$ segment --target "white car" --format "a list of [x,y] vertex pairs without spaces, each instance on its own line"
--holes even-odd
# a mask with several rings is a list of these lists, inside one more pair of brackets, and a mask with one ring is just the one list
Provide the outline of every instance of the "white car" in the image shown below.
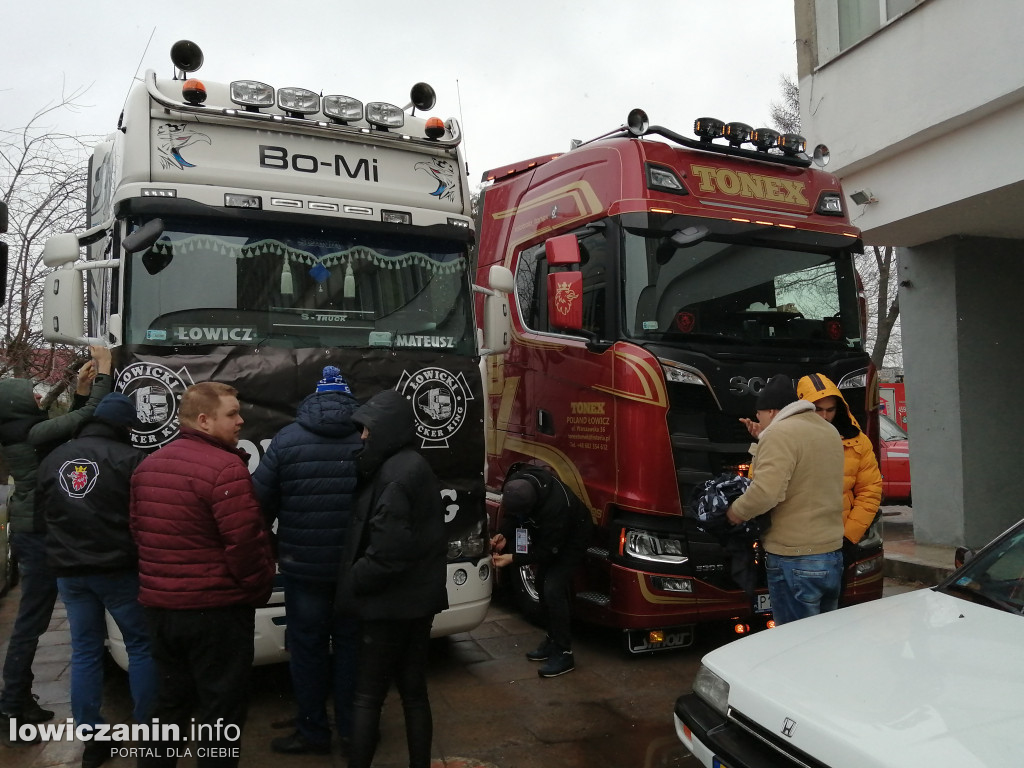
[[964,768],[1024,765],[1024,520],[993,541],[941,584],[793,622],[734,642],[705,655],[691,692],[679,698],[675,706],[675,730],[683,743],[706,768]]

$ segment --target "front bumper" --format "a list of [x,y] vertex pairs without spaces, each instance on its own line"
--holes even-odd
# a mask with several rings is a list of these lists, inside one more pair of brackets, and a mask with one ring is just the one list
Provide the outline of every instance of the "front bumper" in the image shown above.
[[760,736],[713,709],[695,694],[691,693],[678,698],[675,705],[674,718],[676,733],[680,740],[706,768],[829,768],[825,764],[797,750],[784,750],[772,744],[769,737]]

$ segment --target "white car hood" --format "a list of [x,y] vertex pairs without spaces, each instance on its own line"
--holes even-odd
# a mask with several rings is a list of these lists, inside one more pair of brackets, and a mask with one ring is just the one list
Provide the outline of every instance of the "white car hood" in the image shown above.
[[[780,738],[834,768],[977,766],[1024,766],[1024,617],[923,589],[798,621],[742,639],[707,654],[703,663],[730,684],[729,705]],[[782,734],[787,718],[793,723],[789,739]]]

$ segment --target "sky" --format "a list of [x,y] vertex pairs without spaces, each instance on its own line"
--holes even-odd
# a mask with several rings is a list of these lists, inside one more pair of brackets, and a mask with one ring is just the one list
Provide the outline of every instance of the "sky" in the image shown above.
[[767,126],[771,101],[781,101],[780,76],[797,74],[792,0],[646,0],[520,0],[499,3],[492,0],[363,0],[251,0],[242,3],[219,0],[39,0],[7,4],[4,13],[4,42],[0,52],[0,129],[20,129],[39,111],[74,93],[78,109],[49,112],[40,124],[55,131],[97,137],[112,131],[133,80],[151,69],[168,78],[174,73],[168,53],[175,40],[190,39],[202,48],[206,61],[197,75],[216,82],[253,78],[277,87],[294,86],[405,106],[411,85],[425,80],[437,91],[437,105],[429,114],[460,119],[464,135],[463,147],[474,188],[486,170],[536,156],[568,150],[570,139],[589,140],[623,125],[630,108],[643,107],[651,122],[690,136],[695,118],[706,116]]

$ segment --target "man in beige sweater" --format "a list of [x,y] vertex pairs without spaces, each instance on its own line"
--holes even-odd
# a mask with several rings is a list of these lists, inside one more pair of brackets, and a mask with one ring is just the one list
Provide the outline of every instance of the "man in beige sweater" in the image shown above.
[[752,449],[751,483],[745,493],[730,506],[726,517],[735,525],[771,511],[771,526],[763,537],[769,589],[775,623],[781,624],[837,608],[841,586],[843,523],[843,445],[834,427],[816,414],[812,403],[798,400],[792,380],[782,374],[771,378],[757,398],[757,424],[747,424],[758,441]]

